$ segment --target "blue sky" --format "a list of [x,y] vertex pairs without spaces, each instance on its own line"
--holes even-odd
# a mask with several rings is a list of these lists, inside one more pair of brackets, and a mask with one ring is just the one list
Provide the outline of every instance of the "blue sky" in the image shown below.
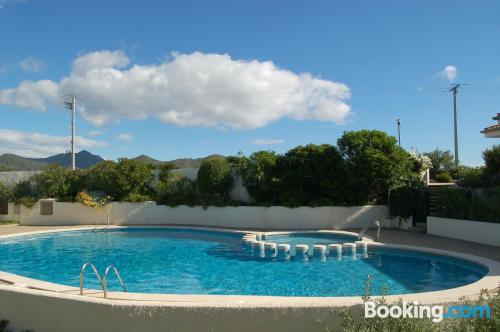
[[496,1],[128,1],[88,1],[82,2],[0,0],[0,146],[0,153],[9,152],[35,156],[44,156],[68,149],[69,115],[63,108],[59,97],[69,92],[81,97],[77,131],[81,137],[79,146],[108,158],[129,157],[144,154],[163,160],[185,157],[199,157],[214,153],[229,155],[242,151],[247,154],[264,148],[284,152],[293,146],[310,143],[334,143],[345,130],[378,129],[396,135],[396,117],[402,120],[402,146],[422,152],[438,147],[453,150],[452,97],[446,90],[451,82],[469,83],[459,94],[459,139],[462,164],[477,165],[482,162],[481,151],[500,141],[484,138],[479,131],[493,123],[492,116],[500,110],[500,3]]

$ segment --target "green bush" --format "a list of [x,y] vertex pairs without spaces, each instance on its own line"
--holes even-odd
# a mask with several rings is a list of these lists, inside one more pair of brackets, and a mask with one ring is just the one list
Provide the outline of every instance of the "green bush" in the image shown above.
[[430,169],[430,176],[433,180],[438,173],[446,172],[450,174],[454,171],[455,167],[454,158],[450,151],[446,150],[446,151],[441,150],[437,148],[429,152],[423,154],[430,158],[432,165]]
[[10,194],[10,198],[13,203],[23,205],[27,207],[31,207],[35,204],[39,197],[38,193],[34,189],[31,181],[27,180],[18,183],[11,189]]
[[[440,322],[433,322],[431,318],[416,318],[406,317],[394,318],[390,317],[384,318],[377,317],[371,318],[365,318],[360,312],[356,315],[346,307],[336,311],[340,315],[341,321],[341,328],[337,331],[346,332],[376,332],[380,331],[397,332],[458,332],[467,331],[496,332],[500,331],[500,288],[495,294],[491,295],[487,292],[483,290],[476,300],[464,298],[458,302],[453,304],[457,306],[466,305],[470,307],[488,305],[490,308],[491,318],[459,318],[455,319],[445,318]],[[362,309],[367,301],[373,301],[378,306],[386,306],[397,305],[402,306],[402,300],[391,303],[384,297],[372,299],[369,294],[363,297]],[[326,332],[330,332],[334,331],[323,323]],[[444,308],[449,308],[452,304],[447,304]]]
[[210,204],[214,204],[218,205],[226,203],[229,201],[229,193],[233,185],[233,177],[230,163],[224,158],[214,158],[203,161],[198,172],[197,181],[197,185],[201,196],[207,205]]
[[179,175],[171,179],[169,186],[160,194],[158,201],[159,204],[163,204],[171,206],[184,205],[193,206],[201,203],[200,201],[198,192],[196,182],[190,180],[186,178]]
[[1,182],[0,183],[0,201],[9,200],[10,198],[10,192],[8,187],[6,186]]
[[413,215],[416,205],[418,189],[408,186],[406,186],[391,190],[390,195],[390,212],[391,216],[396,217],[400,217],[406,219]]
[[484,189],[480,191],[476,191],[461,189],[441,189],[436,206],[435,215],[439,217],[448,218],[482,221],[491,222],[500,222],[500,187],[493,187],[495,188]]
[[449,183],[453,182],[453,179],[449,172],[443,171],[438,173],[435,176],[435,180],[441,183]]
[[40,173],[34,175],[31,180],[36,186],[40,197],[45,198],[54,198],[60,201],[73,202],[77,193],[85,188],[87,172],[84,170],[74,170],[54,164],[48,166]]
[[[9,321],[4,319],[0,319],[0,332],[13,332],[9,327]],[[30,330],[23,330],[23,332],[33,332]]]
[[345,168],[348,172],[347,175],[345,197],[347,204],[354,205],[372,204],[376,203],[383,204],[387,203],[387,197],[389,188],[398,187],[415,181],[417,175],[414,171],[414,161],[409,157],[411,155],[397,145],[397,140],[383,132],[374,130],[362,130],[354,132],[345,132],[342,137],[338,139],[338,148],[345,162]]
[[487,186],[487,180],[484,167],[474,167],[460,166],[457,174],[458,182],[461,186],[465,187],[476,188],[483,187]]
[[499,174],[500,174],[500,145],[495,145],[490,148],[485,150],[482,155],[485,162],[486,172],[489,176],[495,176]]
[[294,206],[306,205],[310,206],[327,205],[345,205],[347,196],[345,182],[347,173],[343,159],[336,147],[327,144],[319,145],[310,144],[306,146],[299,146],[290,150],[284,155],[279,157],[276,162],[275,177],[277,180],[275,186],[279,188],[278,202],[283,205]]
[[115,200],[122,201],[141,195],[145,197],[151,195],[152,191],[150,185],[152,179],[151,166],[140,161],[123,158],[117,161],[119,162],[107,161],[101,162],[90,169],[88,173],[87,189],[104,192],[109,195]]
[[252,154],[249,158],[243,157],[235,157],[229,158],[241,176],[244,184],[254,202],[258,204],[264,204],[269,205],[277,202],[277,197],[279,192],[277,187],[276,168],[275,166],[279,156],[275,152],[269,151],[259,151]]

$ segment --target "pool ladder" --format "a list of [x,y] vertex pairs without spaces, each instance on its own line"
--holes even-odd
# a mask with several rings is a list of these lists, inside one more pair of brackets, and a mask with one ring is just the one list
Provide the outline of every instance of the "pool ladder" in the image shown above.
[[372,223],[374,223],[375,224],[377,228],[377,232],[376,239],[378,242],[380,235],[380,228],[381,230],[380,222],[377,220],[371,220],[373,221],[369,221],[358,234],[358,240],[362,240],[363,235],[364,235]]
[[80,295],[83,295],[84,276],[83,274],[86,268],[89,266],[91,267],[103,290],[104,298],[107,298],[107,285],[108,275],[110,271],[113,271],[117,277],[122,287],[124,292],[128,292],[127,291],[126,287],[119,273],[117,268],[113,265],[109,265],[105,270],[103,278],[101,278],[95,266],[90,262],[86,262],[82,267],[80,271]]

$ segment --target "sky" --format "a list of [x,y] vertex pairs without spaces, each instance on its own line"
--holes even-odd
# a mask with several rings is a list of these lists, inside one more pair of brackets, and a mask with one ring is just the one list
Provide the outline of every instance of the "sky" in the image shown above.
[[234,155],[241,151],[247,155],[258,150],[273,150],[282,153],[297,145],[335,143],[345,130],[376,129],[397,137],[396,119],[401,118],[401,144],[405,149],[423,152],[438,148],[453,151],[453,100],[449,88],[452,83],[464,83],[458,94],[458,127],[461,163],[474,166],[482,163],[481,152],[500,140],[484,138],[480,131],[495,122],[490,118],[500,111],[500,1],[425,1],[358,1],[189,1],[74,1],[0,0],[0,153],[13,153],[33,157],[42,157],[69,150],[70,112],[63,107],[68,96],[77,96],[77,150],[84,149],[109,159],[145,154],[160,160],[205,156],[211,154]]

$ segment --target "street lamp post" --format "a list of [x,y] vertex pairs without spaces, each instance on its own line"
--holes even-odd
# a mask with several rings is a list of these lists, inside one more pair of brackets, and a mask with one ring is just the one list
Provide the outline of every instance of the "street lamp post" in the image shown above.
[[400,129],[401,121],[398,117],[398,119],[396,119],[396,121],[398,128],[398,144],[400,148],[401,146],[401,142]]

